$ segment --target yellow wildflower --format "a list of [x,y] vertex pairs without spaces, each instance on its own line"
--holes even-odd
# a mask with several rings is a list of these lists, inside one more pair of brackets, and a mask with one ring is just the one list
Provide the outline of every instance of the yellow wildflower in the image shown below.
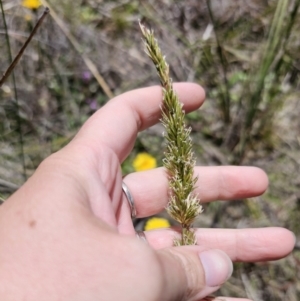
[[156,167],[157,165],[156,159],[154,157],[147,153],[139,153],[135,158],[133,162],[133,166],[136,171],[141,171],[151,169]]
[[169,228],[170,226],[170,222],[166,219],[164,218],[154,217],[149,219],[148,219],[146,223],[144,228],[146,231],[149,230],[157,229],[162,228]]
[[32,10],[39,8],[42,4],[40,0],[23,0],[22,2],[22,6],[27,7],[25,8],[34,9]]

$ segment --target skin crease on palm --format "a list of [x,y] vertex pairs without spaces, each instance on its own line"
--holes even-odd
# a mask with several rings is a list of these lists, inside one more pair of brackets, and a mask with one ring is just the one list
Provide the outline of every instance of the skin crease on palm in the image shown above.
[[[133,148],[137,133],[157,123],[160,117],[161,88],[157,86],[131,91],[116,97],[92,116],[85,124],[73,140],[63,149],[47,158],[25,184],[0,207],[0,300],[48,301],[53,300],[92,301],[101,300],[146,301],[201,300],[218,289],[232,273],[232,261],[250,262],[274,260],[287,256],[293,249],[295,241],[294,234],[285,229],[276,227],[253,229],[196,229],[199,246],[171,247],[177,233],[172,230],[158,230],[146,232],[148,244],[137,238],[132,223],[128,203],[121,189],[122,180],[126,183],[134,198],[138,217],[146,217],[160,212],[167,204],[168,185],[166,175],[162,168],[131,174],[122,179],[120,165]],[[223,166],[219,167],[195,167],[195,173],[198,177],[197,190],[203,204],[220,199],[228,201],[260,195],[266,190],[268,183],[267,175],[260,168]],[[205,95],[204,90],[196,84],[181,83],[173,85],[187,112],[197,109],[203,103]],[[244,301],[249,299],[222,297],[226,301]]]

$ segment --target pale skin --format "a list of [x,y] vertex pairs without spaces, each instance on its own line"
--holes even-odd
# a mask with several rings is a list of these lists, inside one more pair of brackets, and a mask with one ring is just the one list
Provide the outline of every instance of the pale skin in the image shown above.
[[[146,233],[148,244],[137,238],[132,223],[128,203],[121,189],[122,180],[126,183],[134,197],[138,217],[145,217],[160,212],[167,204],[167,181],[165,172],[162,168],[128,175],[123,180],[120,165],[132,150],[137,133],[157,123],[160,117],[161,87],[150,87],[129,92],[114,98],[88,120],[70,144],[45,160],[30,179],[0,207],[0,299],[8,301],[17,300],[44,301],[57,300],[88,301],[105,300],[142,301],[204,300],[205,296],[214,292],[225,282],[232,272],[232,261],[254,262],[279,259],[288,255],[294,247],[295,239],[291,231],[281,228],[245,229],[197,229],[198,246],[172,247],[172,241],[177,234],[172,230],[159,230]],[[221,199],[227,201],[260,195],[266,190],[268,183],[267,175],[257,167],[197,167],[194,172],[199,176],[197,192],[204,204]],[[197,109],[204,101],[204,90],[196,84],[181,83],[174,86],[187,112]],[[223,297],[227,301],[244,301],[248,299]]]

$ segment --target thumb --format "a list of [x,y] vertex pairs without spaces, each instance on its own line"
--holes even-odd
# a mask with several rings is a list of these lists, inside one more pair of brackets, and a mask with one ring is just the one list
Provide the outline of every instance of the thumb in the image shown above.
[[163,274],[165,286],[164,294],[165,300],[181,300],[186,301],[199,300],[219,289],[222,284],[228,280],[232,273],[233,269],[233,265],[227,254],[220,250],[210,250],[200,251],[198,246],[185,246],[181,247],[175,247],[159,251],[158,255],[162,265],[164,274]]

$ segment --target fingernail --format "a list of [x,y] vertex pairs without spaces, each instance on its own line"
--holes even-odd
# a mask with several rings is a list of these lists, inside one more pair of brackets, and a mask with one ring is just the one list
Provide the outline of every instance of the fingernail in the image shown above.
[[206,285],[210,287],[220,286],[229,279],[232,274],[233,270],[233,266],[232,262],[226,253],[220,250],[208,250],[210,251],[205,251],[199,254],[200,259],[202,263],[205,273]]

